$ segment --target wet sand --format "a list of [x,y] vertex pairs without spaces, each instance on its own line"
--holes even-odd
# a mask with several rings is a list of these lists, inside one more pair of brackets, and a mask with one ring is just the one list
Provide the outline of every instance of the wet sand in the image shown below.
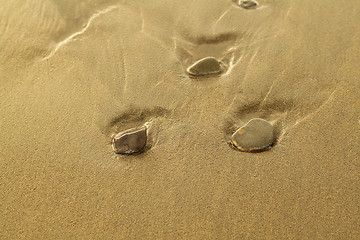
[[[8,1],[0,0],[0,117],[0,239],[360,239],[360,233],[360,100],[360,26],[360,3],[356,1],[257,1],[258,5],[247,9],[232,1],[100,1]],[[230,145],[232,133],[254,118],[262,118],[273,125],[276,142],[269,150],[259,153],[239,152]],[[116,154],[111,145],[116,134],[147,124],[146,148],[143,153],[135,155]],[[196,76],[187,74],[189,67],[206,57],[212,57],[221,63],[221,71],[213,66],[209,73]]]

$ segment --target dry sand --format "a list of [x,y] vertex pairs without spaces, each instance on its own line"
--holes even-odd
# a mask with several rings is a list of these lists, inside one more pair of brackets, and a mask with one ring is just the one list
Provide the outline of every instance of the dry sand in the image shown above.
[[[238,7],[232,0],[204,1],[129,0],[125,1],[86,0],[82,1],[32,0],[0,0],[0,185],[0,239],[360,239],[360,226],[360,4],[359,0],[339,1],[319,1],[259,0],[259,8],[246,10]],[[239,127],[256,116],[271,122],[276,129],[277,143],[271,150],[260,153],[246,153],[234,150],[228,145],[230,135]],[[136,127],[149,122],[149,149],[141,155],[127,156],[114,154],[111,145],[112,135],[127,128]],[[185,70],[199,59],[210,56],[220,59],[228,69],[220,76],[195,79],[188,76]]]

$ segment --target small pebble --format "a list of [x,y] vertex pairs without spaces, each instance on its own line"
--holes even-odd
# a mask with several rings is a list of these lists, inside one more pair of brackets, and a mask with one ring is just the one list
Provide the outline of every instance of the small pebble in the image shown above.
[[187,69],[188,74],[195,77],[199,77],[213,75],[218,75],[222,73],[223,72],[223,68],[220,61],[217,59],[213,57],[206,57],[204,58],[199,60],[192,65]]
[[145,148],[147,140],[147,129],[145,126],[139,129],[132,129],[116,134],[114,138],[113,137],[112,145],[114,152],[118,154],[123,154],[127,155],[136,154],[143,152]]
[[247,124],[237,130],[232,136],[231,141],[234,146],[238,149],[242,151],[249,152],[257,152],[261,151],[268,150],[274,142],[273,126],[267,121],[263,119],[259,118],[255,118],[250,120]]
[[237,4],[241,7],[245,9],[253,9],[257,8],[258,4],[257,2],[250,0],[241,0],[237,1]]

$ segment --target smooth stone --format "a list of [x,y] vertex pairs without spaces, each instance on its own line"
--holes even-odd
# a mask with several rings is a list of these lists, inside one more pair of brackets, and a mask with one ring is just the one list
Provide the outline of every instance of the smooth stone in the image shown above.
[[145,126],[139,129],[132,129],[122,132],[119,133],[115,135],[112,142],[112,146],[115,153],[120,154],[124,154],[128,155],[133,154],[137,154],[143,152],[145,148],[147,141],[147,129]]
[[189,75],[197,77],[222,74],[221,73],[223,72],[223,68],[220,61],[217,59],[213,57],[206,57],[204,58],[199,60],[189,67],[188,67],[187,71]]
[[252,152],[263,151],[269,149],[274,142],[273,126],[267,121],[263,119],[259,118],[255,118],[250,120],[247,124],[237,130],[232,136],[231,141],[234,146],[238,149],[242,151],[248,152]]
[[247,0],[240,0],[242,1],[238,1],[238,5],[243,8],[246,9],[255,9],[258,5],[255,1]]

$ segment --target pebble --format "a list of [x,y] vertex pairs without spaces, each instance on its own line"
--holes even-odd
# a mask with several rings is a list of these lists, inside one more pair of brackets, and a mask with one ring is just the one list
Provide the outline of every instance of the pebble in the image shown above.
[[112,146],[115,153],[120,154],[130,155],[133,154],[138,154],[144,151],[147,141],[147,129],[145,126],[138,129],[132,129],[122,132],[119,133],[115,135],[112,142]]
[[238,149],[242,151],[249,152],[258,152],[268,150],[274,142],[273,126],[267,121],[263,119],[259,118],[252,119],[246,124],[240,128],[232,135],[231,139],[231,143]]
[[199,60],[192,65],[187,69],[188,74],[194,77],[200,77],[212,75],[218,75],[222,73],[224,69],[223,68],[220,61],[217,59],[213,57],[206,57],[204,58]]
[[250,0],[239,0],[237,3],[239,6],[245,9],[253,9],[257,8],[258,4],[257,2]]

